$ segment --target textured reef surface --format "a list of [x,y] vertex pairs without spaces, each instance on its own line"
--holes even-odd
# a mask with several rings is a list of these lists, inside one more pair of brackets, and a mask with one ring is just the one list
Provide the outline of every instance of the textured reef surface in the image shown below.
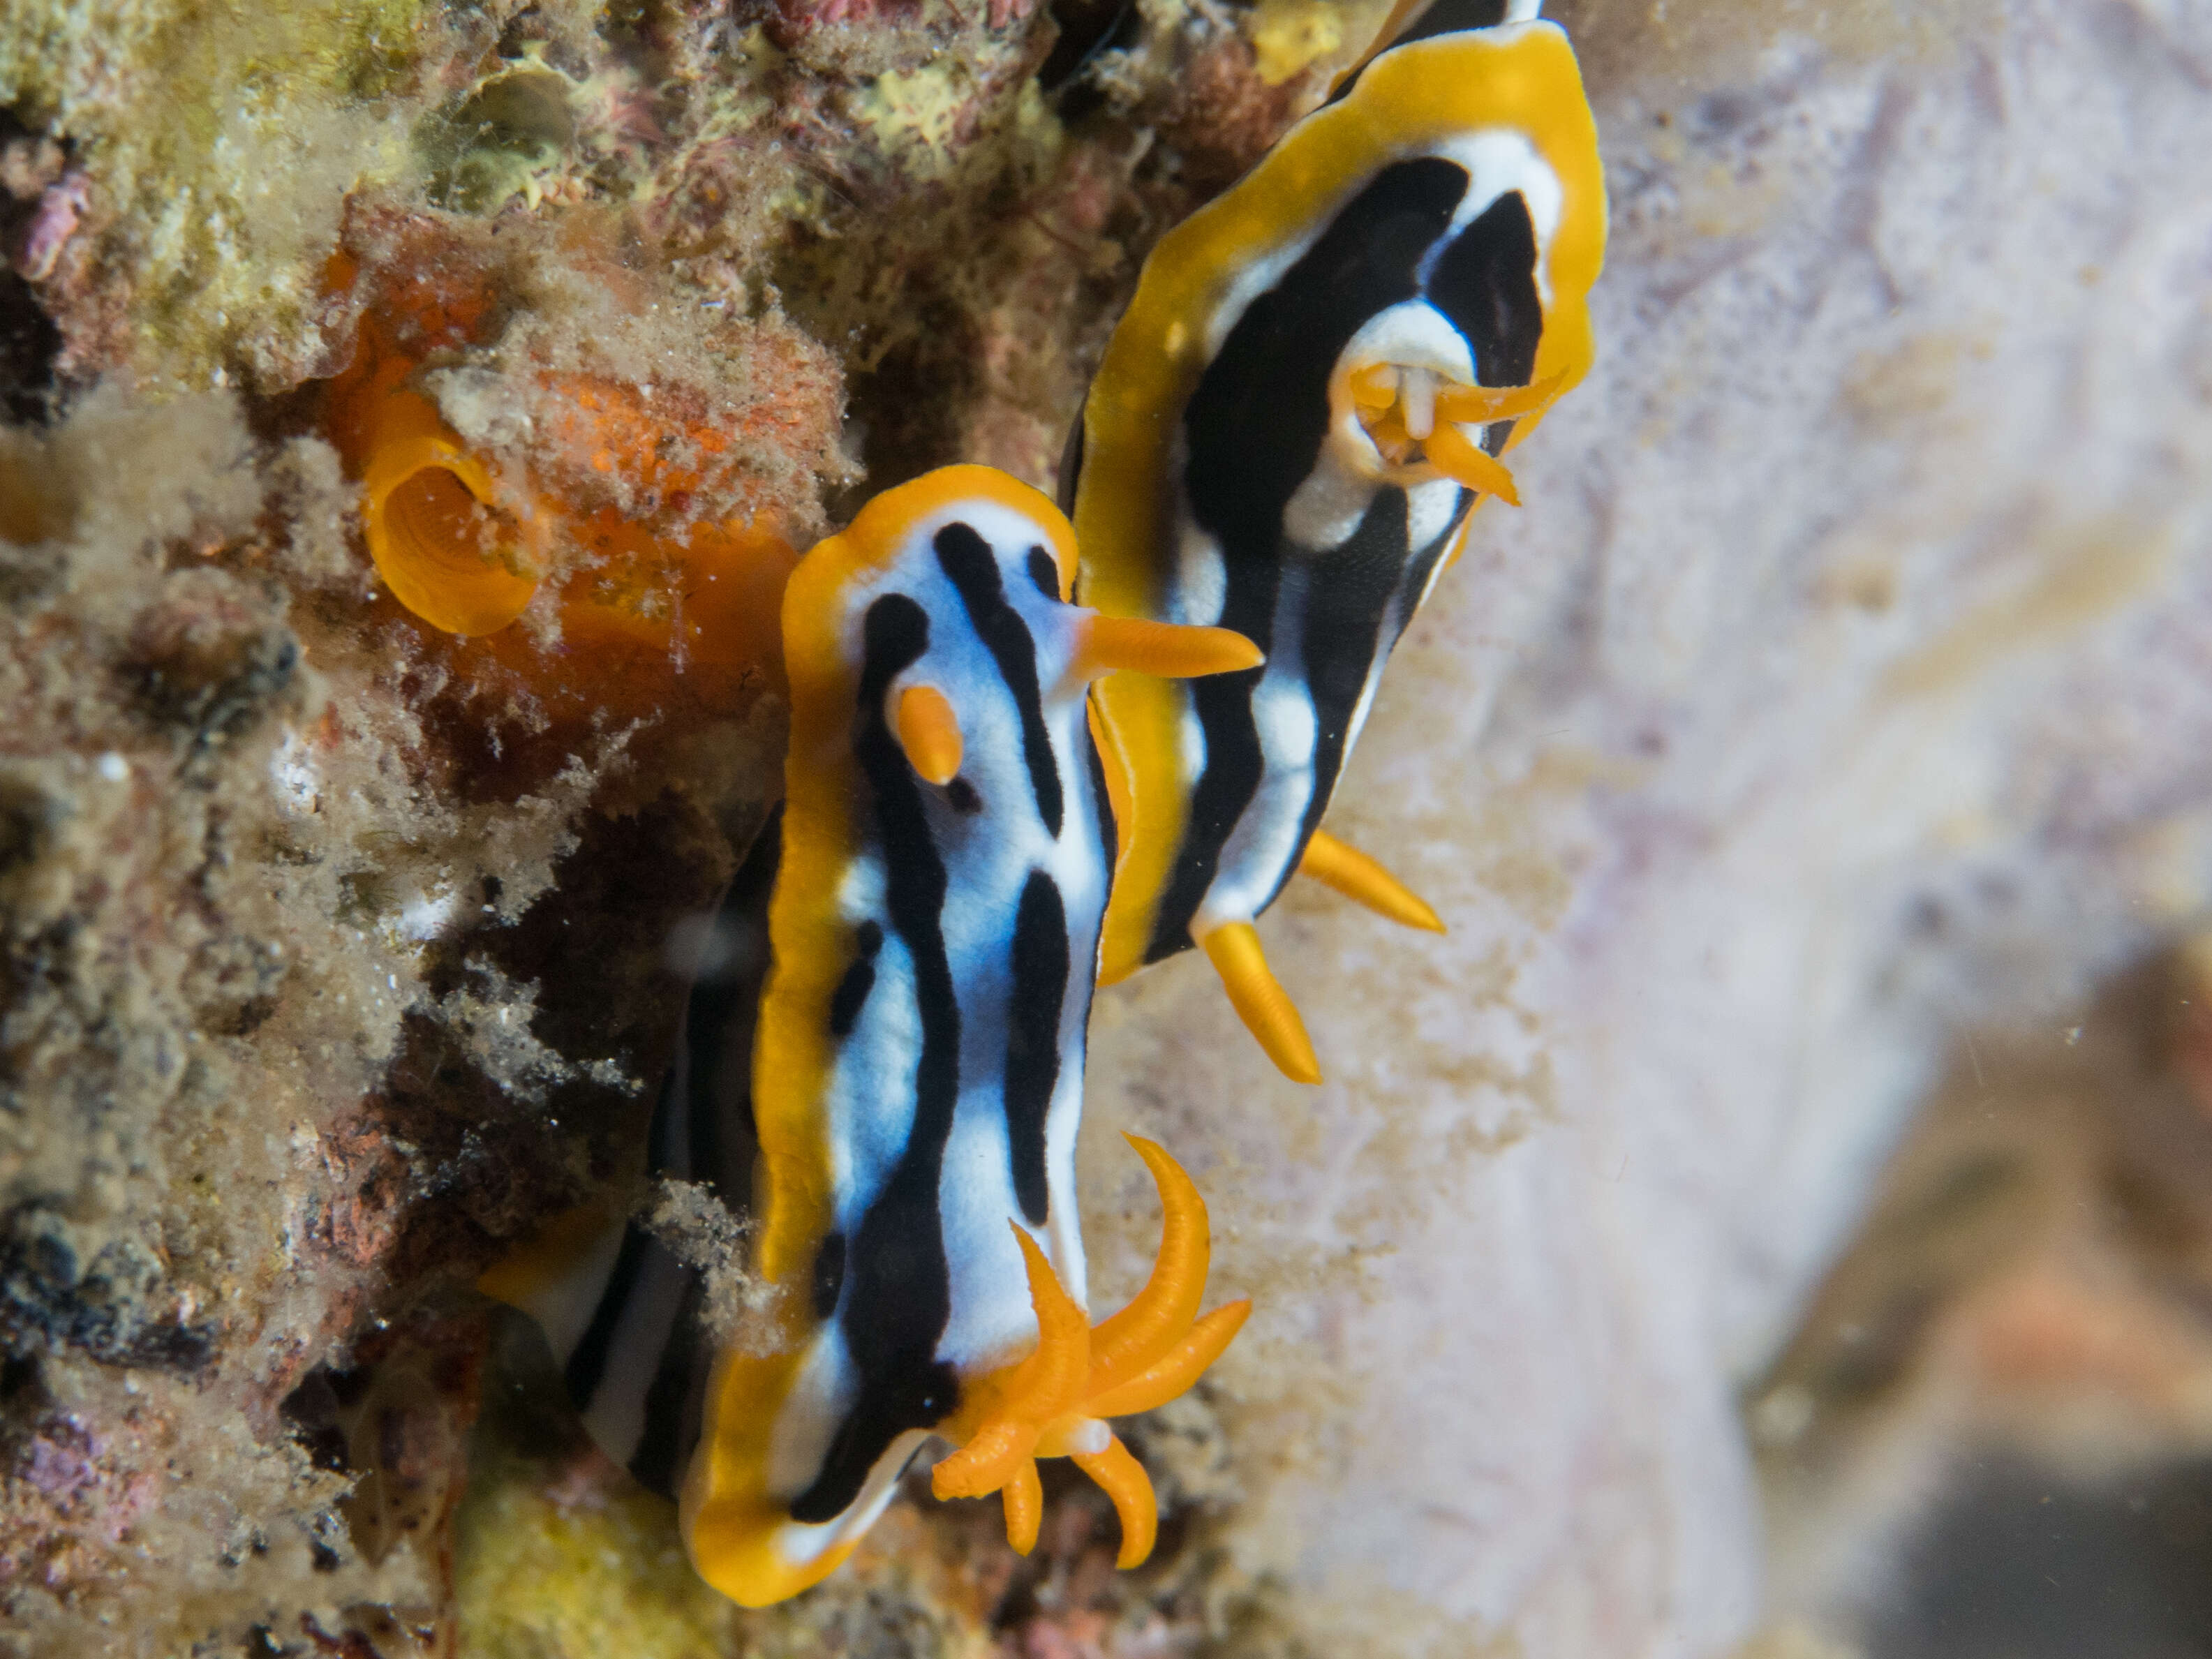
[[[1237,1654],[1790,1656],[1914,1652],[1881,1587],[1921,1572],[1960,1447],[2057,1460],[2081,1492],[2212,1453],[2209,1170],[2212,774],[2212,13],[2170,0],[1554,1],[1582,55],[1607,162],[1613,222],[1592,377],[1515,457],[1525,508],[1492,507],[1402,646],[1331,822],[1435,903],[1449,937],[1396,935],[1322,893],[1293,892],[1261,927],[1332,1069],[1317,1091],[1279,1079],[1188,957],[1100,997],[1085,1136],[1093,1285],[1111,1306],[1142,1278],[1158,1215],[1118,1133],[1159,1134],[1215,1200],[1215,1285],[1257,1312],[1203,1388],[1130,1427],[1164,1503],[1154,1563],[1117,1578],[1104,1498],[1048,1478],[1043,1542],[1019,1561],[982,1505],[901,1503],[837,1579],[783,1608],[740,1613],[690,1575],[669,1510],[595,1455],[559,1407],[543,1344],[469,1287],[535,1219],[594,1195],[640,1194],[644,1122],[709,908],[778,790],[784,720],[773,606],[791,556],[876,490],[957,459],[1051,486],[1068,422],[1148,246],[1260,155],[1388,9],[1326,0],[808,0],[208,7],[165,0],[0,7],[0,1651],[12,1655]],[[433,627],[392,595],[437,526],[513,550],[482,635]],[[482,494],[363,490],[426,419],[475,457]]]

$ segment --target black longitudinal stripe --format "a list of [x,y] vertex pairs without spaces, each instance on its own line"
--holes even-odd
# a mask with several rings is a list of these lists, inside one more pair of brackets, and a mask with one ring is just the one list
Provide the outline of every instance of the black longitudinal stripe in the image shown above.
[[626,1226],[613,1267],[587,1326],[563,1365],[563,1381],[571,1402],[580,1413],[586,1410],[606,1373],[617,1331],[629,1304],[654,1243],[650,1235],[634,1221]]
[[[1352,536],[1322,561],[1313,586],[1328,592],[1331,606],[1327,615],[1308,609],[1304,635],[1308,683],[1316,721],[1312,787],[1295,847],[1267,901],[1271,904],[1291,874],[1330,802],[1348,745],[1352,720],[1369,677],[1396,646],[1412,604],[1451,537],[1449,527],[1407,557],[1409,503],[1403,489],[1380,489]],[[1459,505],[1463,514],[1470,498],[1462,491]]]
[[[758,1146],[752,1110],[752,1056],[760,993],[769,965],[767,910],[780,865],[783,807],[779,801],[757,832],[716,912],[715,935],[723,959],[694,984],[684,1016],[682,1132],[688,1162],[680,1172],[708,1186],[734,1213],[744,1214],[750,1206],[751,1173]],[[654,1140],[654,1173],[678,1173],[673,1152]]]
[[1431,271],[1425,287],[1426,297],[1470,343],[1479,383],[1496,387],[1529,384],[1543,329],[1543,315],[1535,279],[1537,249],[1534,227],[1525,199],[1518,191],[1505,193],[1477,216],[1445,246]]
[[[1081,728],[1079,739],[1084,753],[1096,817],[1099,857],[1105,877],[1101,894],[1110,895],[1118,852],[1118,828],[1108,786],[1103,759],[1091,733],[1087,719]],[[1095,962],[1091,976],[1095,978]]]
[[894,592],[876,599],[866,614],[854,736],[855,757],[872,797],[873,821],[866,838],[884,864],[886,917],[910,957],[921,1038],[915,1073],[913,1126],[901,1156],[848,1243],[841,1327],[859,1382],[855,1401],[840,1425],[815,1479],[791,1505],[793,1518],[814,1524],[833,1519],[855,1501],[876,1462],[901,1432],[939,1423],[958,1402],[957,1375],[933,1357],[950,1313],[950,1285],[939,1208],[939,1185],[958,1092],[961,1016],[941,928],[948,874],[927,824],[921,787],[883,714],[889,682],[922,654],[929,640],[929,617],[912,598]]
[[880,926],[870,920],[855,930],[854,946],[856,953],[832,995],[829,1023],[833,1036],[841,1038],[851,1035],[876,979],[875,962],[884,938]]
[[[1419,293],[1418,272],[1429,251],[1445,233],[1468,184],[1466,169],[1449,161],[1426,156],[1387,166],[1349,203],[1273,288],[1251,301],[1202,375],[1182,416],[1188,456],[1182,486],[1194,518],[1218,540],[1224,565],[1225,589],[1221,623],[1270,652],[1283,559],[1301,555],[1285,548],[1282,517],[1291,496],[1316,467],[1328,429],[1329,377],[1346,343],[1376,313]],[[1262,669],[1194,680],[1188,691],[1206,739],[1206,764],[1193,789],[1182,841],[1160,900],[1146,959],[1154,961],[1190,946],[1189,922],[1218,872],[1222,848],[1261,782],[1265,761],[1250,706]]]
[[1455,492],[1454,507],[1440,532],[1409,559],[1388,618],[1380,647],[1381,654],[1387,659],[1419,610],[1437,566],[1477,498],[1474,493],[1462,488]]
[[1046,1165],[1046,1120],[1060,1069],[1060,1036],[1071,957],[1065,904],[1057,884],[1046,872],[1032,870],[1024,886],[1012,946],[1012,992],[1003,1088],[1012,1185],[1024,1216],[1033,1226],[1044,1224],[1050,1200]]
[[[764,819],[717,909],[714,942],[717,955],[696,980],[687,1000],[677,1061],[671,1068],[649,1137],[649,1170],[703,1182],[739,1215],[750,1207],[750,1171],[758,1145],[751,1105],[751,1057],[760,989],[767,969],[767,908],[780,864],[783,805],[778,802]],[[676,1314],[644,1397],[640,1438],[628,1467],[647,1487],[673,1498],[698,1437],[707,1370],[712,1357],[702,1340],[703,1278],[648,1236],[635,1255],[622,1300],[628,1303],[649,1272],[678,1273],[683,1285]],[[611,1284],[597,1315],[613,1314],[599,1346],[610,1352],[622,1313]]]
[[1033,639],[1026,624],[1007,600],[998,563],[989,544],[969,525],[955,522],[939,531],[933,543],[941,566],[960,594],[975,632],[990,651],[1019,714],[1024,758],[1047,834],[1058,837],[1063,820],[1062,787],[1044,720]]
[[1494,27],[1504,21],[1508,9],[1508,0],[1435,0],[1394,37],[1389,45],[1395,46],[1447,33]]
[[[664,1079],[647,1133],[647,1165],[649,1172],[689,1179],[695,1158],[696,1097],[706,1091],[703,1079],[697,1079],[689,1037],[691,1011],[688,1003],[676,1054]],[[696,985],[692,1000],[697,1000]]]
[[1085,410],[1091,388],[1086,385],[1084,398],[1077,406],[1077,411],[1061,453],[1056,481],[1055,501],[1061,512],[1072,518],[1074,513],[1085,449]]
[[828,1320],[834,1312],[843,1287],[847,1261],[847,1242],[842,1232],[833,1231],[825,1237],[818,1248],[812,1272],[811,1289],[812,1308],[817,1320]]
[[1056,562],[1048,550],[1040,545],[1031,547],[1027,556],[1027,569],[1032,582],[1045,598],[1057,602],[1063,601],[1059,568]]
[[648,1489],[672,1498],[678,1495],[685,1465],[697,1441],[705,1358],[702,1326],[705,1290],[703,1274],[678,1265],[684,1279],[676,1315],[644,1398],[640,1439],[628,1466],[632,1474]]
[[[1416,40],[1462,31],[1493,27],[1504,21],[1508,0],[1435,0],[1388,43],[1390,48]],[[1329,94],[1327,103],[1334,103],[1348,94],[1364,68],[1364,64]]]
[[[1145,960],[1154,963],[1191,946],[1190,922],[1218,871],[1221,853],[1239,817],[1249,805],[1265,773],[1265,757],[1250,702],[1265,671],[1251,669],[1188,681],[1187,691],[1206,740],[1205,764],[1192,788],[1182,842],[1158,904]],[[1273,610],[1280,580],[1280,567],[1271,564],[1251,570],[1229,588],[1220,624],[1244,635],[1264,652],[1273,648]]]

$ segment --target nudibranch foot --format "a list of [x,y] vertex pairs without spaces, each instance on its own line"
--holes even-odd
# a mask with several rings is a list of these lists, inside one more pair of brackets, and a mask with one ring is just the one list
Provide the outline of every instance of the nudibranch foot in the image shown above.
[[1297,871],[1388,920],[1419,930],[1442,933],[1447,930],[1436,911],[1375,859],[1318,829],[1312,834],[1298,864]]
[[1316,1054],[1296,1006],[1268,966],[1255,927],[1248,921],[1223,924],[1201,935],[1198,942],[1220,976],[1234,1009],[1279,1069],[1293,1081],[1316,1085],[1322,1079]]
[[1040,1330],[1038,1346],[1027,1358],[978,1380],[968,1389],[962,1409],[939,1432],[962,1443],[933,1471],[933,1491],[940,1499],[1001,1492],[1010,1545],[1025,1555],[1036,1543],[1042,1511],[1036,1458],[1068,1455],[1108,1493],[1123,1528],[1117,1566],[1133,1568],[1149,1558],[1157,1534],[1158,1503],[1148,1475],[1103,1419],[1151,1409],[1185,1392],[1227,1346],[1250,1313],[1249,1299],[1228,1304],[1200,1319],[1194,1317],[1210,1263],[1210,1237],[1205,1202],[1180,1166],[1155,1142],[1127,1136],[1154,1176],[1163,1205],[1163,1242],[1146,1286],[1127,1307],[1093,1329],[1064,1289],[1043,1253],[1018,1224],[1013,1230],[1023,1255]]

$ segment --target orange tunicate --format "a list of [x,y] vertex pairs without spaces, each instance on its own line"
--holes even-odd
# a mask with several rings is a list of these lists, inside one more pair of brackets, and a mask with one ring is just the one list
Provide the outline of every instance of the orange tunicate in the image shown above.
[[604,507],[572,528],[597,564],[571,578],[560,592],[558,643],[542,647],[523,629],[509,629],[477,643],[533,684],[552,714],[600,710],[621,719],[665,712],[674,702],[707,710],[732,708],[750,680],[780,685],[781,592],[798,556],[783,537],[740,525],[701,524],[683,535],[659,535]]
[[[374,298],[362,319],[356,359],[325,391],[325,425],[349,470],[362,480],[364,536],[378,571],[398,604],[435,629],[473,641],[460,656],[489,659],[520,678],[554,719],[647,716],[680,701],[725,710],[741,702],[744,684],[775,685],[781,678],[781,589],[797,556],[783,537],[741,516],[719,523],[694,521],[697,501],[744,502],[741,435],[781,449],[793,439],[774,405],[719,417],[696,387],[641,387],[613,376],[545,369],[510,385],[531,436],[526,459],[473,450],[444,420],[417,378],[425,363],[485,343],[501,313],[497,286],[486,269],[412,249],[420,279]],[[547,581],[553,581],[556,629],[513,627]]]
[[411,611],[446,632],[471,636],[495,633],[514,622],[535,594],[546,566],[547,514],[517,492],[503,489],[492,471],[454,436],[426,397],[397,387],[377,404],[364,445],[362,523],[372,558],[395,597]]
[[[444,632],[473,637],[501,632],[518,618],[554,565],[557,536],[580,555],[562,576],[560,599],[564,636],[635,641],[653,629],[656,580],[739,547],[763,551],[783,540],[734,521],[670,532],[661,527],[684,514],[701,481],[700,468],[731,448],[731,438],[706,422],[656,419],[635,388],[599,377],[547,374],[538,378],[541,456],[532,471],[554,482],[532,489],[503,475],[455,434],[428,398],[402,380],[344,400],[349,424],[345,447],[359,456],[365,538],[380,574],[402,605]],[[586,495],[614,497],[612,504],[591,506]]]

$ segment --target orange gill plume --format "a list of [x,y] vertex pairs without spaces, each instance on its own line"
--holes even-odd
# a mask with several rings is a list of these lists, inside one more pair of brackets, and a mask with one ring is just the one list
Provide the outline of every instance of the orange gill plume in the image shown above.
[[[506,669],[554,720],[645,716],[681,702],[721,712],[781,682],[780,594],[796,557],[773,511],[699,520],[703,474],[713,472],[718,504],[744,506],[745,442],[799,447],[795,434],[778,429],[775,408],[720,419],[688,387],[641,388],[613,375],[541,370],[512,390],[526,403],[532,447],[526,460],[477,452],[450,427],[421,384],[423,370],[489,343],[504,320],[503,281],[487,262],[418,238],[385,257],[387,276],[366,299],[355,361],[325,388],[325,428],[361,486],[364,538],[386,587],[405,611],[455,641],[455,664]],[[512,626],[550,582],[556,629],[526,630]],[[362,280],[350,260],[332,268],[333,285]]]
[[1444,380],[1431,369],[1376,362],[1357,369],[1350,375],[1350,392],[1359,419],[1382,456],[1392,467],[1428,466],[1467,488],[1519,506],[1517,490],[1509,469],[1479,447],[1482,428],[1492,422],[1541,415],[1565,388],[1565,373],[1527,386],[1492,387]]
[[1002,1493],[1009,1540],[1018,1553],[1028,1554],[1037,1539],[1043,1501],[1036,1459],[1068,1455],[1109,1494],[1121,1523],[1122,1540],[1116,1564],[1124,1570],[1141,1564],[1152,1552],[1158,1525],[1157,1503],[1148,1475],[1103,1419],[1148,1411],[1186,1392],[1226,1347],[1251,1311],[1245,1299],[1197,1316],[1211,1256],[1206,1204],[1188,1176],[1164,1150],[1149,1139],[1127,1136],[1154,1176],[1164,1207],[1163,1237],[1155,1266],[1144,1289],[1122,1310],[1091,1328],[1029,1234],[1015,1226],[1039,1323],[1039,1345],[1029,1357],[968,1384],[960,1411],[937,1431],[959,1447],[935,1467],[932,1488],[939,1499]]

